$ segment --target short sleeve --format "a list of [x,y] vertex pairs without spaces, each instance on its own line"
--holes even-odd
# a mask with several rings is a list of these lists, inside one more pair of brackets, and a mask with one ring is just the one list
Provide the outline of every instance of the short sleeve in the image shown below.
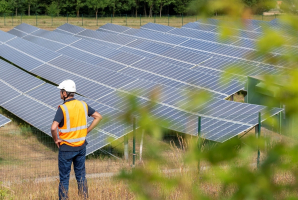
[[61,108],[59,106],[58,110],[57,110],[53,121],[54,121],[58,122],[60,127],[61,127],[61,123],[65,122],[63,121],[64,119],[63,113]]
[[88,105],[88,115],[89,117],[95,113],[95,110]]

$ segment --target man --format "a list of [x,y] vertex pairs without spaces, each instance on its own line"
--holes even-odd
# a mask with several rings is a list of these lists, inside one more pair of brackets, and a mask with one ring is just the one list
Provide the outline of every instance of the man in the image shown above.
[[[76,86],[73,80],[64,80],[58,87],[60,90],[60,97],[64,100],[64,104],[59,106],[54,119],[51,129],[52,136],[59,149],[58,161],[60,179],[59,188],[59,199],[68,199],[68,194],[69,180],[71,168],[71,164],[73,163],[76,178],[78,185],[79,195],[81,195],[85,198],[88,198],[88,192],[87,181],[85,175],[85,167],[86,145],[88,144],[85,138],[90,131],[99,123],[102,118],[102,116],[84,102],[75,99],[74,95],[76,91]],[[88,128],[87,126],[87,116],[95,118]],[[56,132],[59,126],[59,133]]]

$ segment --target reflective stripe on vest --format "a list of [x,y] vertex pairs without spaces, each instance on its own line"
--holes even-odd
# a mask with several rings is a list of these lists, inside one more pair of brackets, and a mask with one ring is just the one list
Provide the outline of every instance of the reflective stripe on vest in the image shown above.
[[[87,129],[87,121],[88,115],[86,107],[84,102],[80,101],[82,104],[84,109],[86,122],[85,123],[86,125],[73,128],[70,128],[70,118],[68,109],[66,105],[59,105],[62,106],[65,112],[66,118],[66,129],[59,129],[59,132],[62,133],[66,133],[74,131],[82,130],[83,129]],[[87,138],[85,137],[78,138],[72,139],[61,139],[58,132],[58,139],[65,141],[69,143],[71,143],[83,141]]]

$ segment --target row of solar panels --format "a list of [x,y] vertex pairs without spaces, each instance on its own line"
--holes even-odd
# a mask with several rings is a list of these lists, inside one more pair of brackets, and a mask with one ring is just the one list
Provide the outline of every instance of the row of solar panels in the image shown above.
[[11,122],[12,121],[8,118],[0,114],[0,127],[2,127]]
[[[74,58],[78,58],[83,61],[95,65],[99,64],[103,67],[125,75],[141,79],[150,80],[157,83],[168,86],[178,88],[191,90],[194,88],[203,89],[213,94],[214,96],[222,99],[244,88],[243,83],[235,80],[230,81],[226,79],[226,83],[221,84],[219,77],[223,74],[218,74],[218,71],[213,71],[209,73],[210,69],[203,68],[202,71],[187,69],[196,65],[194,64],[202,61],[199,60],[195,61],[191,64],[180,62],[176,55],[176,60],[169,60],[162,56],[152,55],[152,54],[136,50],[132,52],[127,51],[122,49],[118,50],[119,46],[113,47],[104,43],[95,43],[84,39],[73,37],[58,33],[37,29],[24,24],[23,24],[8,32],[52,50]],[[191,58],[184,58],[190,62]],[[195,59],[199,59],[194,56],[192,57]],[[168,53],[172,55],[169,51]]]
[[[2,60],[0,60],[0,68],[1,72],[0,77],[0,93],[4,95],[0,95],[0,106],[19,117],[28,123],[42,131],[51,137],[50,129],[57,107],[62,102],[59,98],[59,90],[54,86],[45,82]],[[88,143],[87,154],[89,154],[106,145],[107,143],[107,138],[118,139],[132,130],[131,126],[127,126],[124,124],[116,121],[112,123],[106,123],[95,129],[92,133],[87,136]],[[105,117],[112,117],[117,118],[121,113],[120,111],[110,107],[91,100],[81,96],[76,96],[77,99],[85,101],[92,107],[101,111],[101,114]],[[91,118],[88,118],[88,124],[91,124]],[[0,122],[2,122],[2,118],[0,118]]]
[[[258,52],[254,49],[243,48],[229,44],[221,43],[219,41],[215,41],[216,36],[212,37],[208,36],[207,38],[201,37],[202,34],[197,31],[184,28],[176,28],[150,23],[145,25],[140,29],[135,29],[127,27],[117,25],[113,24],[107,24],[99,28],[98,31],[103,31],[134,38],[137,39],[146,39],[149,41],[157,42],[166,45],[173,46],[178,49],[183,50],[191,51],[201,55],[201,56],[205,56],[217,58],[221,60],[231,60],[236,61],[240,64],[245,61],[247,66],[248,70],[262,72],[264,69],[267,72],[274,69],[279,70],[274,66],[266,64],[258,65],[272,59],[279,56],[274,52],[270,57],[258,54]],[[278,65],[282,65],[284,63],[278,63]],[[166,30],[170,28],[170,32]],[[209,33],[212,35],[215,33]],[[233,39],[231,42],[235,42]],[[204,66],[204,63],[201,64]]]
[[[78,50],[75,54],[71,54],[75,51],[70,51],[69,55],[73,57],[81,60],[82,55],[85,57],[82,60],[86,59],[86,54],[84,54],[84,51],[87,51],[90,43],[81,39],[77,40],[76,38],[55,33],[49,32],[50,31],[39,30],[35,27],[23,24],[23,25],[16,27],[13,32],[16,33],[17,30],[20,33],[31,32],[35,32],[28,37],[28,34],[23,37],[24,39],[29,38],[28,40],[38,44],[42,42],[44,47],[50,47],[50,43],[53,44],[57,44],[53,40],[67,41],[71,42],[75,46],[79,41],[81,45],[83,41],[86,42],[85,49],[81,52],[78,44],[75,49]],[[204,109],[197,111],[202,115],[217,117],[219,110],[214,110],[214,113],[207,109],[209,106],[213,106],[217,104],[223,110],[230,111],[237,106],[238,111],[249,110],[248,106],[256,106],[254,105],[244,104],[240,104],[235,102],[225,101],[216,99],[212,99],[211,101],[199,106],[204,107]],[[174,88],[163,87],[163,95],[161,99],[161,103],[180,108],[182,103],[187,103],[187,98]],[[146,85],[144,81],[132,80],[134,82],[128,86],[130,87],[120,87],[120,89],[125,91],[130,92],[134,89],[139,89],[138,95],[147,99],[150,92],[155,87],[145,87]],[[72,63],[71,64],[68,58],[67,62],[68,62],[70,66],[74,66],[70,70],[79,74],[86,74],[86,77],[91,78],[102,81],[89,73],[88,72],[84,73],[84,70]],[[106,51],[103,46],[95,46],[93,54],[97,53],[97,55],[104,55],[104,53],[100,53]],[[226,116],[228,120],[235,119],[235,113],[231,112],[222,112],[222,116]],[[96,75],[96,70],[102,70],[103,69],[97,66],[96,68],[93,67],[92,73],[99,77],[100,74]],[[103,65],[107,63],[107,59],[105,63],[99,62],[95,64],[105,67],[110,67]],[[61,63],[61,59],[56,62],[52,62],[57,66]],[[109,54],[115,55],[113,50],[109,50]],[[100,71],[101,75],[107,76],[107,73]],[[247,114],[245,114],[245,119],[240,121],[244,123],[247,118]],[[113,86],[114,83],[107,83],[105,84]],[[248,122],[255,125],[256,121]],[[130,55],[126,54],[129,58],[129,56],[133,57],[135,55]],[[64,46],[65,50],[70,46]],[[151,77],[144,77],[146,78],[151,80]],[[146,66],[146,63],[143,63],[142,66]],[[97,48],[99,53],[95,52]],[[118,82],[113,79],[112,82]],[[88,69],[92,67],[88,65]],[[119,89],[119,86],[115,88],[115,89]],[[174,102],[177,98],[178,102]],[[68,53],[68,50],[64,51]],[[87,56],[93,56],[91,54]],[[139,77],[133,74],[137,78]],[[125,80],[122,77],[121,80]],[[170,85],[173,87],[176,85]],[[207,113],[203,111],[208,111]],[[175,69],[172,70],[175,72]]]
[[216,32],[218,32],[220,27],[222,26],[226,27],[240,30],[242,34],[239,35],[254,39],[258,38],[263,35],[263,32],[264,28],[270,27],[270,29],[277,30],[284,30],[291,31],[292,29],[293,28],[288,25],[283,23],[278,19],[274,19],[270,21],[254,20],[245,20],[243,26],[243,20],[239,21],[235,23],[235,21],[231,23],[232,22],[225,23],[224,24],[222,20],[215,19],[210,19],[201,19],[197,21],[198,23],[204,25],[202,26],[203,28],[205,24],[205,30]]
[[[82,94],[119,110],[124,110],[128,108],[124,100],[117,96],[116,92],[127,93],[131,92],[131,89],[137,89],[141,88],[138,101],[142,104],[148,104],[148,95],[156,85],[153,81],[143,81],[152,78],[145,73],[142,80],[141,78],[135,79],[135,74],[130,75],[126,74],[118,73],[130,66],[126,64],[125,68],[120,68],[118,71],[112,68],[118,63],[123,65],[126,62],[110,59],[120,57],[123,53],[122,59],[133,60],[135,54],[116,51],[108,42],[104,42],[101,46],[94,46],[91,52],[87,52],[91,43],[87,43],[87,47],[80,43],[81,45],[71,46],[83,40],[69,36],[40,30],[35,27],[22,24],[10,32],[28,39],[31,43],[6,33],[1,33],[0,56],[37,75],[57,84],[67,77],[75,80],[78,84],[78,93]],[[243,104],[221,100],[215,98],[203,105],[199,105],[200,110],[199,114],[185,110],[184,111],[173,102],[177,97],[183,103],[186,98],[182,95],[178,93],[185,90],[174,90],[181,82],[168,78],[167,83],[171,80],[173,84],[166,87],[168,92],[157,106],[158,107],[151,112],[156,116],[170,121],[170,126],[167,128],[195,135],[197,130],[197,115],[204,116],[203,121],[202,130],[205,138],[221,142],[242,132],[257,123],[257,113],[262,110],[265,117],[265,108],[261,106]],[[50,49],[56,48],[57,53],[33,44],[32,42],[39,44]],[[274,114],[280,111],[279,109],[272,109],[269,114]],[[90,61],[91,58],[95,64],[88,64],[82,61]],[[57,52],[63,49],[69,49],[61,54]],[[78,59],[70,58],[74,49],[76,50],[73,57]],[[118,40],[116,36],[110,40]],[[42,87],[40,92],[46,92]],[[79,29],[79,27],[73,27],[73,29]],[[167,70],[175,69],[176,65],[172,68]],[[136,61],[141,62],[144,58]],[[96,57],[89,57],[95,54]],[[110,66],[112,69],[105,69]],[[171,97],[170,92],[174,93]],[[64,53],[70,57],[63,55]],[[109,61],[113,61],[112,65]]]

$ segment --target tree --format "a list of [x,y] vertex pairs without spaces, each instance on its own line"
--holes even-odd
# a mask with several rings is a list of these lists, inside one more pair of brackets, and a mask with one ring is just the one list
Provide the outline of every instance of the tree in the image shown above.
[[18,10],[21,9],[24,3],[24,0],[10,0],[9,5],[10,3],[10,6],[15,10],[15,14],[17,17],[18,13]]
[[109,5],[111,12],[112,10],[113,16],[114,18],[114,16],[117,10],[118,11],[122,6],[122,2],[119,0],[110,0]]
[[159,5],[159,9],[160,17],[161,17],[162,10],[164,6],[167,6],[175,2],[175,0],[157,0],[157,4]]
[[38,2],[39,4],[38,0],[26,0],[26,2],[28,6],[28,16],[30,16],[31,12],[31,5],[33,5],[36,13],[37,13],[37,10],[39,6]]
[[121,5],[122,10],[126,11],[133,10],[134,7],[135,9],[136,5],[136,1],[134,0],[124,0],[122,3],[122,7]]
[[98,9],[102,9],[102,10],[108,6],[108,0],[87,0],[86,3],[86,5],[90,8],[95,10],[96,16],[96,20],[98,16]]
[[1,0],[0,3],[0,13],[6,13],[10,12],[10,6],[8,2],[4,0]]
[[152,13],[154,5],[156,4],[156,0],[145,0],[146,4],[147,2],[149,6],[149,17],[152,17]]
[[188,9],[190,1],[191,0],[176,0],[174,3],[174,11],[180,14],[186,13]]
[[79,14],[80,9],[85,5],[85,1],[84,3],[83,0],[76,0],[75,5],[77,16],[77,17],[81,16]]
[[54,1],[48,6],[47,6],[46,10],[47,8],[47,12],[49,15],[53,15],[57,16],[56,15],[58,16],[60,12],[60,10],[58,6],[58,3]]

